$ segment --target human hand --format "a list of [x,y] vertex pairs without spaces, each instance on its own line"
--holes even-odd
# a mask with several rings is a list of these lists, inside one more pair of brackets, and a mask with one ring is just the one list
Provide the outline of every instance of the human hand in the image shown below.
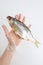
[[[16,46],[18,46],[22,39],[16,34],[12,31],[10,33],[8,30],[6,26],[5,25],[1,26],[3,27],[5,34],[9,42],[9,43],[14,44],[15,42]],[[19,14],[15,16],[16,19],[22,21],[24,24],[25,22],[25,16],[22,18],[21,14]],[[28,28],[32,27],[31,26],[31,24],[29,24]]]

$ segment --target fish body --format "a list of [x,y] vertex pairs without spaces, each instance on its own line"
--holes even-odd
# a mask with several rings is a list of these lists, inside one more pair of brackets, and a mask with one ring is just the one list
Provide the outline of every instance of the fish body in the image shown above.
[[11,26],[13,31],[23,39],[29,41],[30,41],[36,45],[38,48],[38,43],[39,43],[33,36],[31,30],[22,22],[18,20],[17,19],[10,16],[7,16],[8,21],[10,25]]

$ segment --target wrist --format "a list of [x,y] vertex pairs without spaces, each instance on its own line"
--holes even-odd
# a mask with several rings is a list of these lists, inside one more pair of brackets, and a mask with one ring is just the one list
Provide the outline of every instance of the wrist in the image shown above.
[[16,50],[16,44],[15,43],[13,44],[9,43],[7,47],[7,50],[12,51]]

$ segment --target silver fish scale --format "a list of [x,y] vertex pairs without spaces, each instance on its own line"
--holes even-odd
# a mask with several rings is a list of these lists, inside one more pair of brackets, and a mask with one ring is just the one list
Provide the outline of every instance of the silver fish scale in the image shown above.
[[13,19],[14,24],[18,26],[20,28],[22,29],[20,30],[24,30],[28,32],[28,31],[31,32],[29,28],[22,22],[14,18]]
[[19,20],[19,23],[18,20],[14,19],[12,19],[13,23],[12,25],[13,25],[16,30],[16,32],[15,30],[16,34],[18,34],[21,38],[26,39],[27,39],[28,35],[28,28],[26,29],[25,30],[26,26],[24,29],[24,25],[21,21],[21,24]]

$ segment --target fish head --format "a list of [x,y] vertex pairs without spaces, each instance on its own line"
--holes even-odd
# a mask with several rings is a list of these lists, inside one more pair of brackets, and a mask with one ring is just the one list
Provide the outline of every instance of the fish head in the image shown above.
[[11,26],[13,24],[12,17],[10,16],[5,17],[7,18],[8,22],[10,25]]
[[11,20],[12,17],[10,16],[5,17],[9,20]]

